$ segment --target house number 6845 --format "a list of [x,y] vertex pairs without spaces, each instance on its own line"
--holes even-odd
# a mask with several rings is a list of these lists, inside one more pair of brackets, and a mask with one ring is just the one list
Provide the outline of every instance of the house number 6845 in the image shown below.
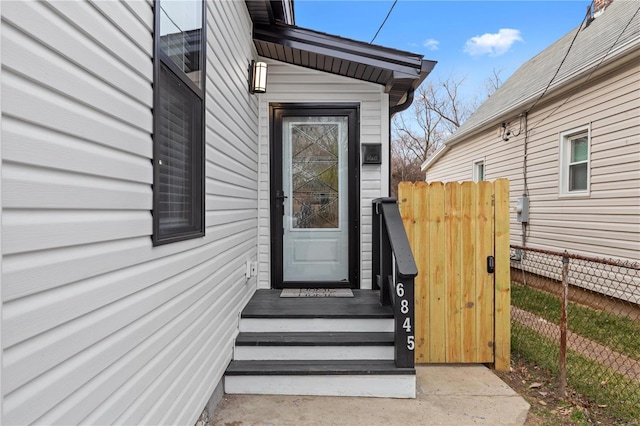
[[[396,283],[396,295],[400,301],[400,312],[403,314],[409,314],[409,301],[402,298],[405,296],[405,292],[403,283]],[[407,335],[407,348],[409,351],[413,351],[415,347],[415,341],[413,335]],[[407,333],[411,333],[411,321],[409,317],[405,317],[403,323],[402,327]]]

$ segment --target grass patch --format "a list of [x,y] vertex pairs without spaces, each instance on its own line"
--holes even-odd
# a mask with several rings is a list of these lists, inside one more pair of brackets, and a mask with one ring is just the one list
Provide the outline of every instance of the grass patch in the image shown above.
[[[594,404],[605,407],[611,415],[623,421],[632,423],[640,418],[640,384],[618,373],[591,359],[570,350],[567,353],[567,380],[570,387]],[[555,376],[558,376],[559,345],[547,338],[519,323],[512,322],[512,350],[519,355],[531,361],[550,372]]]
[[545,337],[525,326],[515,321],[512,321],[511,328],[511,334],[512,338],[511,345],[512,351],[518,354],[524,358],[551,372],[556,377],[559,372],[559,345],[555,342]]
[[[568,326],[569,330],[637,360],[640,360],[640,323],[625,317],[615,315],[569,302],[568,309]],[[560,324],[560,317],[561,299],[555,295],[526,286],[512,283],[512,304],[556,324]]]
[[577,410],[572,412],[571,416],[571,420],[575,423],[580,424],[589,424],[582,411]]

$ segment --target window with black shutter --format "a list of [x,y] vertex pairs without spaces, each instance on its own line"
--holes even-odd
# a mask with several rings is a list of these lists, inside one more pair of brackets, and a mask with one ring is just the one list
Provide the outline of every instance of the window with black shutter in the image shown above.
[[154,221],[153,240],[156,245],[197,237],[204,235],[204,86],[204,61],[205,53],[203,0],[155,0],[154,112],[154,196],[153,215]]

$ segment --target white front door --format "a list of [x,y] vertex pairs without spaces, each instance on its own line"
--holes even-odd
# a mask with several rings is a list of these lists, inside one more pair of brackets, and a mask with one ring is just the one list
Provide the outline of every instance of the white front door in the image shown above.
[[282,246],[283,278],[284,282],[345,282],[349,280],[349,181],[348,177],[349,161],[349,132],[348,118],[339,116],[295,116],[282,118],[282,188],[285,196],[282,216],[283,242]]

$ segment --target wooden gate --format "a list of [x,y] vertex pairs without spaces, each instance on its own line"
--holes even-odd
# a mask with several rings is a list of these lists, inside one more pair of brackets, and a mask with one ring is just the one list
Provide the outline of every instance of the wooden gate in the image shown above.
[[400,184],[398,194],[400,210],[419,271],[415,283],[416,363],[494,363],[497,370],[508,370],[510,361],[510,272],[509,249],[509,183],[505,178],[494,182],[432,183],[419,182],[415,184],[404,182]]

